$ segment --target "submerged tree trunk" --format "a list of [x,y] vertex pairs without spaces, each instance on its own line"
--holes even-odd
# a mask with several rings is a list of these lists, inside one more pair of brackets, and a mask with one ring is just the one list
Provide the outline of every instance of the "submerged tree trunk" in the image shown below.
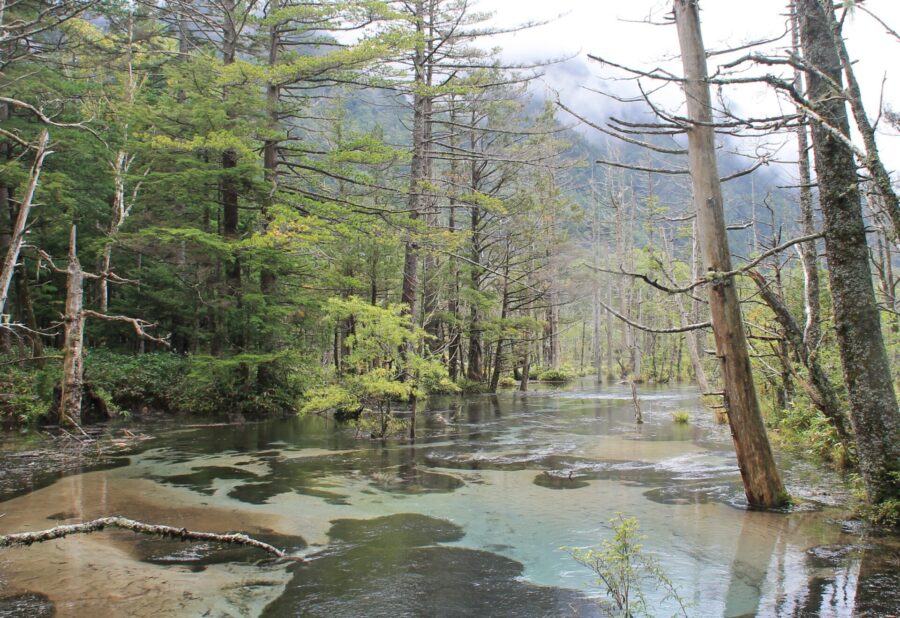
[[693,123],[688,130],[690,166],[700,241],[708,274],[713,280],[709,287],[709,299],[717,352],[720,360],[730,426],[748,503],[754,506],[769,507],[783,505],[787,496],[774,460],[756,395],[737,293],[732,277],[717,278],[716,273],[732,271],[715,148],[715,138],[704,48],[700,28],[698,0],[674,0],[674,11],[685,75],[684,88],[689,116]]
[[835,330],[850,402],[850,419],[856,439],[860,468],[870,502],[879,503],[900,495],[900,415],[891,379],[890,367],[881,333],[880,318],[873,286],[866,235],[853,153],[846,143],[831,132],[834,128],[846,136],[850,136],[849,121],[844,99],[835,97],[828,80],[841,84],[841,61],[836,51],[828,17],[819,0],[798,0],[802,46],[805,60],[817,69],[807,72],[807,98],[812,102],[818,115],[828,126],[813,120],[812,129],[815,164],[824,221],[825,244],[834,310]]

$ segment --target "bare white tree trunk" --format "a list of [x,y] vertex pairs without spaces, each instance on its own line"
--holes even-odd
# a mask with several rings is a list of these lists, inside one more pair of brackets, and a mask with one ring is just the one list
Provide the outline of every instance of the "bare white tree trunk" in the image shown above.
[[63,369],[63,375],[59,406],[59,425],[80,425],[83,388],[83,336],[84,324],[83,301],[83,286],[84,274],[77,256],[77,235],[76,228],[73,224],[70,235],[67,275],[67,292],[65,310],[65,335]]
[[32,168],[30,178],[20,204],[18,215],[13,228],[8,249],[0,271],[0,314],[4,313],[8,298],[10,285],[23,243],[28,216],[31,208],[34,194],[38,183],[43,161],[51,152],[46,149],[49,138],[48,132],[44,129],[39,138],[35,158]]

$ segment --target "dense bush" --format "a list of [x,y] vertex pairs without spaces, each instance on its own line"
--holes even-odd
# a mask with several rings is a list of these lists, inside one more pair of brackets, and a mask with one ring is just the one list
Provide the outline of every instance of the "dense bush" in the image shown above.
[[576,372],[566,365],[557,369],[549,369],[542,371],[538,374],[536,380],[544,382],[569,382],[575,379],[577,376]]
[[[181,355],[170,353],[127,354],[93,349],[86,354],[84,379],[94,393],[106,400],[111,412],[134,412],[153,411],[207,415],[229,415],[262,416],[295,412],[300,406],[300,398],[314,380],[314,373],[321,372],[318,363],[288,355],[243,355],[226,359]],[[48,414],[53,403],[54,391],[61,377],[60,359],[51,359],[42,370],[32,365],[7,364],[0,376],[0,420],[7,425],[33,424]],[[255,376],[264,363],[270,379],[265,387],[259,386]],[[12,359],[0,358],[1,363]]]
[[165,411],[181,410],[183,405],[191,399],[188,388],[191,365],[190,357],[169,353],[152,353],[136,355],[123,354],[100,350],[92,350],[85,355],[85,381],[111,396],[113,403],[126,410],[137,411],[143,408]]
[[37,368],[34,364],[22,365],[12,363],[13,357],[0,356],[0,362],[4,363],[0,372],[0,420],[5,425],[25,425],[34,423],[48,412],[52,402],[54,386],[59,377],[61,369],[58,361],[48,361],[43,369]]

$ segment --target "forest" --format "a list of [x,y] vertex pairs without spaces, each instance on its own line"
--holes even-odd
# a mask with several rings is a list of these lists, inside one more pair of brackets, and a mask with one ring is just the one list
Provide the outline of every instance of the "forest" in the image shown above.
[[[859,72],[896,53],[900,15],[886,0],[784,0],[759,9],[768,32],[718,47],[716,1],[672,0],[649,7],[633,25],[666,40],[667,56],[645,62],[639,50],[597,42],[572,55],[539,47],[542,32],[568,17],[496,0],[0,0],[0,468],[0,615],[91,615],[120,592],[77,603],[81,591],[126,568],[152,603],[116,600],[113,615],[551,615],[820,615],[889,615],[900,607],[896,567],[900,516],[900,258],[900,218],[894,146],[900,127],[887,71],[879,85]],[[731,574],[710,594],[678,568],[680,541],[665,542],[665,514],[650,508],[671,510],[688,547],[714,547],[694,570]],[[102,529],[119,528],[163,538],[152,542],[113,532],[117,558],[91,576],[74,564],[103,555]],[[506,534],[489,523],[505,504],[523,519]],[[28,574],[47,561],[59,565],[60,588]],[[444,608],[434,581],[448,563],[453,583]],[[536,540],[552,515],[562,530],[547,547]],[[462,593],[478,577],[498,578],[489,592]],[[511,55],[501,46],[522,37],[538,47]],[[791,560],[813,566],[788,586]],[[577,75],[577,93],[559,86],[567,70]],[[846,33],[866,26],[878,43]],[[707,540],[693,527],[715,519]],[[383,575],[363,568],[385,560]],[[177,579],[189,571],[204,584]]]

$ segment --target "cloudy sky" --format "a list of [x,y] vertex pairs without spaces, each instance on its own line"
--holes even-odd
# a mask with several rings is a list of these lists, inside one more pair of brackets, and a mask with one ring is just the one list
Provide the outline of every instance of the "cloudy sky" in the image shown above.
[[[550,24],[497,38],[495,42],[504,49],[504,57],[518,62],[553,57],[574,56],[571,60],[549,67],[540,88],[558,91],[562,99],[586,115],[600,119],[612,103],[600,96],[583,88],[621,91],[626,85],[602,79],[617,76],[615,71],[586,59],[588,53],[640,68],[664,65],[679,69],[675,26],[657,26],[640,23],[646,20],[661,21],[671,8],[671,0],[479,0],[477,8],[495,12],[494,23],[510,25],[532,20],[553,20]],[[900,42],[885,33],[884,28],[863,12],[857,11],[850,17],[845,30],[851,55],[856,61],[855,69],[862,86],[870,115],[877,113],[884,79],[884,103],[900,111]],[[785,32],[785,0],[755,0],[751,3],[732,0],[701,0],[701,21],[707,49],[721,49],[756,40],[772,38]],[[768,90],[757,88],[730,93],[733,103],[745,110],[777,111],[779,103]],[[900,32],[900,0],[865,0],[865,6],[896,30]],[[891,168],[900,171],[900,136],[885,127],[880,130],[880,143]],[[674,87],[661,95],[661,102],[673,108],[679,104],[680,94]],[[726,57],[711,59],[711,70]]]

